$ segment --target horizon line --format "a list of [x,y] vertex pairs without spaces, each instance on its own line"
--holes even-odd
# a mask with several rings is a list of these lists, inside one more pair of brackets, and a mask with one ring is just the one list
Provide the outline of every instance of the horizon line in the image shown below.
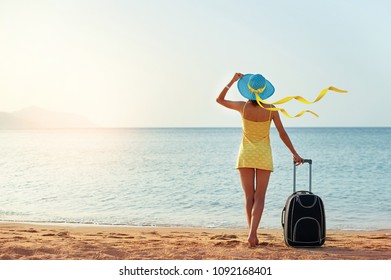
[[[237,129],[237,128],[241,129],[241,126],[97,126],[95,127],[46,127],[48,128],[43,127],[39,128],[40,127],[34,128],[35,127],[27,128],[0,128],[0,130],[67,130],[74,129],[72,130],[95,129],[227,129],[232,128]],[[391,126],[284,126],[284,128],[289,128],[312,129],[335,128],[337,129],[340,128],[391,128]],[[276,129],[275,127],[271,127],[272,129]]]

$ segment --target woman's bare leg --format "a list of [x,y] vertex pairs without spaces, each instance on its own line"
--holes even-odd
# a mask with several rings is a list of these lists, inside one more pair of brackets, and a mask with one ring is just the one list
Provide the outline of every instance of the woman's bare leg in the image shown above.
[[263,212],[265,201],[265,197],[268,184],[271,172],[266,170],[256,169],[256,187],[254,195],[254,200],[251,218],[248,240],[251,247],[256,246],[258,243],[257,232]]
[[245,205],[247,217],[247,221],[249,228],[250,228],[252,217],[255,189],[255,169],[249,168],[239,168],[240,176],[241,181],[243,190],[245,195]]

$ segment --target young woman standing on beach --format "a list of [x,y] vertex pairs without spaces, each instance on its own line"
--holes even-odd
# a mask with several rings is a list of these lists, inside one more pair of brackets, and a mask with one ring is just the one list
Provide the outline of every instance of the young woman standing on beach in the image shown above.
[[[274,92],[274,86],[260,74],[250,74],[244,75],[240,73],[236,73],[232,79],[215,100],[220,104],[230,109],[238,111],[242,117],[242,128],[243,134],[237,162],[237,166],[245,196],[245,204],[248,224],[249,228],[248,241],[249,247],[256,247],[259,243],[257,232],[264,208],[265,196],[270,176],[273,169],[272,154],[269,137],[271,121],[273,121],[283,142],[293,154],[293,159],[296,164],[303,164],[303,159],[299,156],[289,138],[282,124],[278,111],[267,110],[275,107],[261,102],[271,96]],[[232,101],[224,99],[230,87],[237,81],[239,92],[246,98],[250,100],[246,102],[240,101]]]

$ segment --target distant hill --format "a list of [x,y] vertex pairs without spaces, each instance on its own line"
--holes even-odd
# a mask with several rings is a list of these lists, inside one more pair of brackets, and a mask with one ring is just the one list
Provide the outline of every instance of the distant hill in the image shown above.
[[20,118],[16,116],[11,113],[0,112],[0,129],[16,129],[27,128],[31,128],[35,125],[30,122],[26,120]]
[[29,107],[12,113],[0,112],[0,129],[34,129],[57,128],[91,128],[96,126],[85,117],[74,114],[61,112],[57,112],[51,111],[37,107]]

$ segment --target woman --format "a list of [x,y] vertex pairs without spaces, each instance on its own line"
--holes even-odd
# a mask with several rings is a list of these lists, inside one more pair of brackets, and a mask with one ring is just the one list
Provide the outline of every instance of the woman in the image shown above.
[[[275,106],[262,103],[262,101],[271,96],[274,92],[274,88],[272,84],[259,74],[254,75],[250,74],[244,75],[240,73],[236,73],[232,79],[215,100],[220,104],[228,108],[240,112],[242,116],[242,125],[243,135],[238,157],[237,166],[245,196],[245,202],[248,226],[249,226],[248,243],[249,247],[254,247],[260,243],[257,237],[257,232],[263,212],[266,192],[271,172],[273,171],[272,155],[269,136],[271,121],[273,121],[277,129],[282,140],[292,153],[295,164],[300,164],[304,161],[298,154],[294,148],[282,124],[278,111],[272,111],[267,109]],[[226,100],[225,97],[230,87],[239,80],[238,87],[241,94],[249,100],[248,102]]]

